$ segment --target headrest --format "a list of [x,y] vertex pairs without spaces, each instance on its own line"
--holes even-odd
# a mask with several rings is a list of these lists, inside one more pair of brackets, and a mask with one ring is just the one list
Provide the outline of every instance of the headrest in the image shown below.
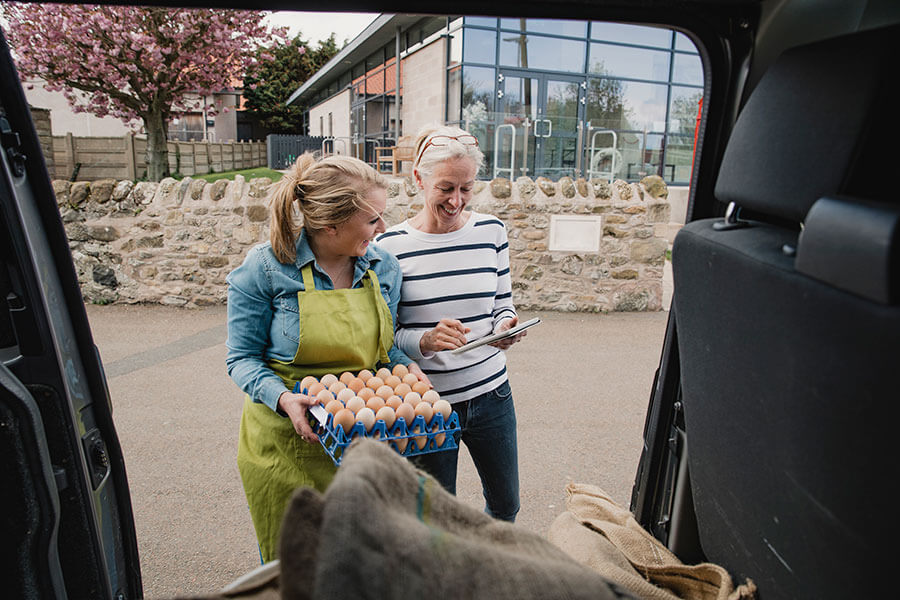
[[807,216],[805,226],[799,237],[795,265],[797,271],[837,288],[885,305],[894,305],[900,301],[900,203],[888,203],[848,197],[823,197],[814,203]]
[[840,193],[867,196],[875,187],[870,181],[893,169],[887,129],[896,129],[896,110],[888,98],[889,89],[900,77],[897,47],[900,40],[900,27],[893,26],[853,34],[790,49],[780,56],[759,82],[739,116],[725,151],[715,190],[716,199],[758,212],[802,223],[813,203],[820,197]]

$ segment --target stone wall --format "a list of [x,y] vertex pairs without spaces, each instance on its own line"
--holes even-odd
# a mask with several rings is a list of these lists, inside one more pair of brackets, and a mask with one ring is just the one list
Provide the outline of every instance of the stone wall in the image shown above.
[[[233,182],[166,179],[159,183],[106,180],[86,182],[53,181],[85,301],[97,303],[155,303],[193,307],[226,302],[226,275],[242,262],[249,247],[268,239],[269,178],[246,181],[238,175]],[[470,208],[500,217],[508,225],[514,300],[520,309],[594,312],[660,310],[662,306],[662,277],[668,243],[665,236],[670,210],[665,183],[653,175],[638,183],[573,180],[564,177],[557,183],[542,178],[478,182]],[[602,228],[598,252],[580,252],[550,250],[550,226],[553,215],[600,215]],[[409,178],[391,180],[385,220],[392,226],[421,209],[422,198]]]

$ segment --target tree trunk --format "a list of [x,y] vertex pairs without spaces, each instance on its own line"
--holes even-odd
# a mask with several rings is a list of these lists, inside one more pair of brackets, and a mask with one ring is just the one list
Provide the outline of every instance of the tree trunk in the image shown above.
[[168,152],[167,147],[167,123],[163,114],[151,114],[143,118],[148,141],[147,152],[147,180],[152,181],[160,181],[165,177],[169,176]]

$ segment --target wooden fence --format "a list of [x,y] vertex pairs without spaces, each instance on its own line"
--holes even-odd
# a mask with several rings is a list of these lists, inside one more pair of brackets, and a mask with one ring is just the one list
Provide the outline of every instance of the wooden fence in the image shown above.
[[[119,137],[77,137],[69,134],[52,138],[52,161],[48,160],[48,166],[52,163],[51,175],[56,179],[87,181],[109,178],[120,180],[145,178],[147,169],[146,157],[147,139],[131,134]],[[169,172],[188,176],[267,166],[266,142],[262,141],[250,142],[188,142],[168,141]]]

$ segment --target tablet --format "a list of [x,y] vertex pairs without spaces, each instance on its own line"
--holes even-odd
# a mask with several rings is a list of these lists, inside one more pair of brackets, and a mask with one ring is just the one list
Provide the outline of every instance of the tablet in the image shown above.
[[487,344],[513,336],[528,328],[541,322],[541,318],[532,318],[513,327],[505,331],[489,335],[468,343],[451,351],[452,354],[459,354]]

